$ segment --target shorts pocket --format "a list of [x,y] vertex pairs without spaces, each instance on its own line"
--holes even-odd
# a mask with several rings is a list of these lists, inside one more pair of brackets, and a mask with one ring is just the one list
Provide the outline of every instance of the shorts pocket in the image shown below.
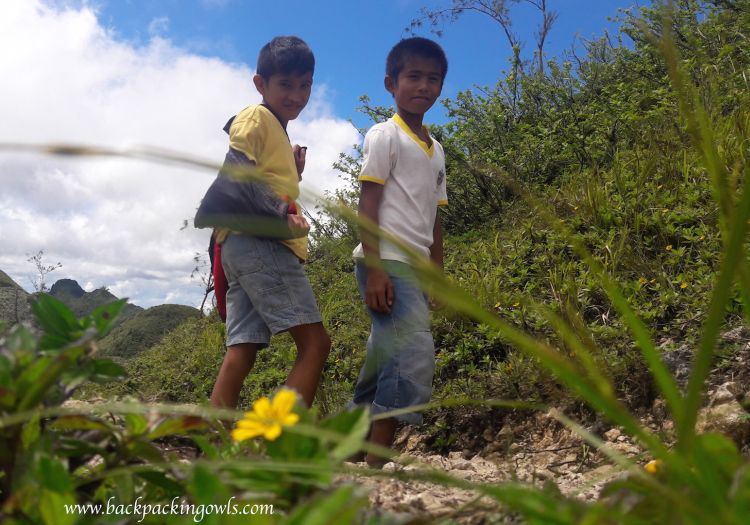
[[264,265],[262,259],[255,254],[246,254],[237,259],[239,260],[233,261],[233,265],[236,270],[238,277],[256,273],[262,270]]
[[281,284],[276,286],[265,289],[258,292],[259,298],[259,302],[262,302],[263,308],[265,310],[269,310],[272,312],[278,312],[291,308],[291,302],[288,290],[285,285]]

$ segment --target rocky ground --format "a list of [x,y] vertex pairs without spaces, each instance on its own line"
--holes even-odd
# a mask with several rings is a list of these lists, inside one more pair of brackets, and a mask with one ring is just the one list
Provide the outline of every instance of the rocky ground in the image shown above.
[[[383,470],[406,474],[433,469],[470,482],[495,483],[518,481],[538,486],[554,483],[563,495],[584,500],[596,500],[603,486],[625,473],[613,464],[600,452],[590,446],[547,413],[508,422],[495,434],[485,432],[483,436],[486,446],[475,452],[467,450],[440,455],[430,453],[425,444],[427,437],[408,427],[400,431],[396,445],[404,454],[418,461],[405,467],[390,462]],[[480,498],[476,492],[420,481],[409,481],[356,473],[356,469],[366,469],[366,463],[356,464],[354,474],[342,477],[342,481],[354,481],[367,489],[374,508],[381,511],[430,522],[444,520],[470,524],[499,523],[514,523],[514,519],[487,498]],[[700,432],[721,432],[732,438],[745,454],[750,454],[750,344],[746,330],[740,329],[723,334],[722,341],[741,346],[740,350],[732,352],[726,359],[720,359],[710,378],[705,406],[700,412],[697,427]],[[652,459],[619,428],[589,428],[612,449],[641,465]],[[641,415],[641,423],[668,442],[672,427],[662,401],[658,400]],[[693,353],[679,350],[669,363],[681,385],[686,384],[689,358]]]

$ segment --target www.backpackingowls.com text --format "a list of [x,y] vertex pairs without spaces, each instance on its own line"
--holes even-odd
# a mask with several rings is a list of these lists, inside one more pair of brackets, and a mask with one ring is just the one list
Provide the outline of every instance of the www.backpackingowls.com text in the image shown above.
[[128,516],[140,516],[139,523],[143,521],[148,515],[192,515],[194,522],[199,523],[208,515],[266,515],[273,514],[273,504],[241,504],[235,502],[236,498],[232,496],[225,504],[192,504],[181,502],[179,497],[175,497],[170,503],[162,504],[154,504],[142,503],[142,497],[138,497],[134,503],[124,504],[115,502],[115,497],[110,497],[105,504],[64,504],[66,514],[83,515],[105,515]]

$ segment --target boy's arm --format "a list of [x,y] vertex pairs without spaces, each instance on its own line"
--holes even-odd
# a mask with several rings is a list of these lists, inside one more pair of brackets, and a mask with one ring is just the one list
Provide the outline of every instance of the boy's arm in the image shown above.
[[[379,243],[378,237],[360,228],[360,233],[367,271],[367,279],[365,295],[365,301],[368,307],[377,312],[384,313],[389,313],[394,299],[393,285],[387,273],[383,270],[380,258]],[[384,186],[373,182],[362,181],[361,191],[359,203],[359,215],[379,225],[379,209]]]
[[[295,213],[289,213],[289,204],[278,196],[267,184],[258,182],[245,185],[244,189],[248,197],[247,210],[248,214],[264,217],[276,217],[285,222],[292,238],[301,237],[309,233],[310,227],[305,218]],[[253,167],[257,164],[240,151],[230,148],[224,165],[242,165]]]

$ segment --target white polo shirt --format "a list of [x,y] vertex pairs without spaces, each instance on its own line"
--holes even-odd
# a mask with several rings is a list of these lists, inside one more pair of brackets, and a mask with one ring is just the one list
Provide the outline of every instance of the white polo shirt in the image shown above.
[[[364,159],[359,179],[384,185],[379,211],[379,221],[380,227],[399,237],[425,257],[429,257],[429,249],[433,243],[433,231],[438,205],[447,205],[444,152],[442,146],[432,137],[430,147],[412,131],[397,113],[388,121],[374,125],[366,135],[364,143]],[[408,257],[392,243],[380,239],[380,259],[408,262]],[[354,258],[365,258],[361,243],[353,252]]]

